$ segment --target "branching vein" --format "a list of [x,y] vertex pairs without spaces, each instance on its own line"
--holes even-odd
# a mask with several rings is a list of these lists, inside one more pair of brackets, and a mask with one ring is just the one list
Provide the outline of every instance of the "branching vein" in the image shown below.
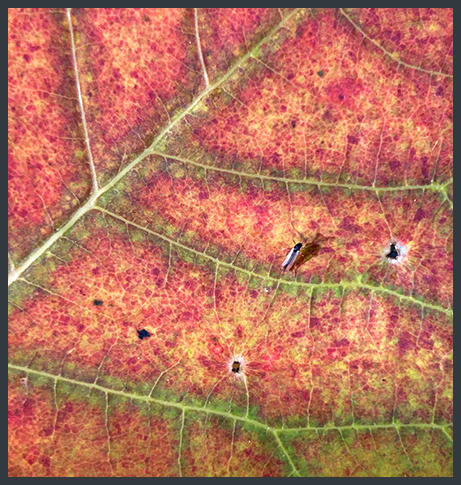
[[287,427],[273,427],[254,418],[246,417],[241,414],[234,414],[228,411],[223,411],[222,408],[215,409],[211,407],[189,405],[176,401],[169,401],[146,395],[142,395],[125,391],[108,388],[101,385],[62,376],[24,366],[8,363],[9,370],[10,369],[46,378],[52,381],[56,380],[74,385],[85,387],[116,396],[120,396],[130,400],[148,402],[181,410],[205,413],[248,424],[270,432],[285,433],[317,431],[340,430],[360,430],[381,429],[396,429],[398,425],[399,429],[409,428],[433,430],[440,430],[450,441],[454,441],[446,429],[453,424],[451,423],[438,424],[430,422],[426,423],[386,423],[364,424],[337,425],[311,426],[295,428]]
[[147,233],[157,237],[175,246],[199,256],[209,259],[216,265],[227,267],[246,274],[250,277],[254,277],[270,281],[274,283],[299,286],[310,288],[320,287],[321,288],[339,288],[350,289],[361,288],[391,295],[401,300],[442,312],[450,316],[454,313],[451,308],[446,308],[415,297],[403,294],[385,287],[372,285],[364,283],[352,281],[343,281],[336,283],[309,283],[302,281],[292,280],[270,276],[266,274],[260,274],[248,269],[237,266],[235,264],[220,260],[210,255],[185,245],[175,240],[126,219],[119,215],[99,206],[94,206],[95,209]]
[[364,38],[365,38],[378,48],[387,56],[391,59],[399,64],[408,68],[412,69],[432,75],[434,75],[453,78],[453,76],[449,74],[441,72],[433,71],[416,66],[405,62],[397,58],[389,52],[378,42],[374,39],[368,36],[358,24],[345,12],[343,8],[339,8],[341,13],[353,26],[356,30],[362,34]]
[[[8,274],[8,286],[15,282],[36,260],[73,226],[85,214],[94,207],[95,201],[102,195],[113,187],[128,173],[145,158],[151,154],[155,147],[172,128],[194,110],[197,105],[213,91],[226,81],[238,69],[264,44],[294,16],[298,13],[299,9],[295,9],[278,24],[248,52],[232,65],[229,70],[214,83],[204,90],[184,109],[171,118],[170,122],[163,128],[153,140],[151,145],[122,169],[104,186],[93,192],[86,202],[72,215],[68,222],[63,225],[39,246],[28,255],[17,268]],[[70,9],[68,10],[67,16],[72,36],[71,38],[73,42],[73,29],[71,24]]]
[[94,164],[87,125],[85,112],[82,95],[77,60],[73,28],[71,16],[71,8],[67,8],[66,11],[67,19],[69,27],[71,42],[72,62],[74,71],[77,94],[81,115],[85,141],[87,150],[92,180],[92,190],[94,194],[99,190],[95,166]]
[[234,175],[246,178],[250,178],[285,183],[291,183],[311,185],[322,187],[332,187],[343,188],[353,190],[364,190],[376,192],[390,192],[408,190],[430,190],[444,192],[445,194],[446,186],[453,180],[451,179],[441,184],[434,182],[429,184],[413,185],[387,186],[369,186],[365,185],[348,183],[326,182],[308,178],[304,178],[300,179],[274,176],[255,173],[242,172],[237,170],[205,164],[189,159],[165,153],[160,151],[152,150],[152,154],[164,157],[207,170]]
[[197,45],[197,49],[200,62],[202,69],[205,85],[208,90],[209,84],[209,80],[204,60],[201,46],[199,30],[198,23],[198,9],[194,7],[194,14],[195,32],[195,36]]

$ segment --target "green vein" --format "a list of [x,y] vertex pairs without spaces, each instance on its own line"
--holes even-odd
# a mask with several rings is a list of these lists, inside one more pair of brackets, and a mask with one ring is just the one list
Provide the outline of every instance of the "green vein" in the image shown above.
[[342,281],[338,283],[310,283],[306,282],[273,277],[274,276],[260,274],[224,261],[185,245],[153,230],[144,227],[100,206],[95,206],[94,209],[99,211],[147,233],[159,238],[175,246],[197,255],[208,259],[218,265],[242,272],[248,275],[277,283],[281,283],[294,286],[313,288],[317,287],[334,289],[338,288],[351,289],[365,289],[390,295],[404,301],[442,312],[452,317],[453,312],[451,308],[445,308],[440,305],[435,304],[407,295],[402,294],[396,291],[384,287],[351,281]]
[[[352,429],[359,430],[382,429],[414,428],[425,429],[435,429],[439,430],[453,443],[452,438],[446,430],[446,426],[451,426],[451,424],[440,425],[435,423],[403,423],[373,424],[361,425],[357,424],[338,426],[327,425],[322,427],[313,427],[313,426],[298,428],[274,427],[247,416],[234,414],[230,412],[217,409],[209,406],[205,407],[185,404],[178,402],[164,400],[147,395],[141,395],[125,391],[111,389],[101,385],[78,380],[26,367],[14,364],[8,363],[8,368],[14,370],[43,377],[51,380],[64,382],[102,392],[123,397],[130,400],[135,400],[153,403],[163,406],[179,409],[182,413],[191,412],[196,412],[218,416],[231,420],[235,420],[264,430],[273,433],[278,443],[280,443],[279,433],[309,432],[335,430],[339,431]],[[289,456],[285,449],[287,460]]]
[[98,192],[92,194],[87,201],[76,211],[66,223],[57,230],[40,246],[34,250],[24,259],[22,263],[13,270],[8,273],[8,287],[18,279],[22,274],[25,271],[37,260],[58,240],[85,214],[92,209],[98,196]]
[[440,428],[442,431],[446,436],[449,441],[453,443],[453,439],[451,435],[447,432],[447,426],[441,426]]
[[277,430],[273,430],[273,434],[279,447],[285,456],[292,469],[292,475],[298,476],[299,477],[300,475],[292,460],[290,455],[283,444],[278,434]]
[[313,185],[321,187],[333,187],[355,190],[364,190],[376,192],[387,192],[407,190],[422,190],[445,191],[446,182],[442,184],[436,183],[421,185],[389,186],[385,187],[368,186],[357,184],[329,182],[320,181],[313,179],[305,178],[301,179],[273,176],[261,174],[242,172],[237,170],[214,166],[205,164],[188,159],[158,151],[153,150],[152,154],[172,159],[187,164],[208,170],[220,172],[247,178],[251,178],[279,182]]
[[149,147],[128,164],[104,186],[98,190],[93,192],[87,200],[71,217],[68,222],[63,225],[44,241],[42,245],[38,247],[34,250],[24,259],[22,263],[8,274],[8,287],[13,283],[48,249],[61,237],[87,212],[93,208],[97,199],[116,184],[130,171],[145,158],[151,154],[154,148],[169,131],[198,105],[202,100],[223,83],[243,64],[251,57],[256,54],[260,47],[264,44],[293,17],[302,9],[294,9],[249,51],[230,67],[228,71],[215,82],[203,91],[183,110],[175,114],[171,119],[169,124],[164,127],[154,139]]

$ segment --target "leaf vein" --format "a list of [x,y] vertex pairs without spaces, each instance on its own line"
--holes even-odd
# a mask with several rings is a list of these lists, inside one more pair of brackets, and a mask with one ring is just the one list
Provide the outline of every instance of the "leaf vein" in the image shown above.
[[201,412],[223,417],[230,420],[234,420],[248,424],[265,430],[274,433],[290,433],[316,431],[344,430],[395,429],[398,427],[405,428],[434,429],[438,429],[446,436],[452,440],[445,428],[453,423],[436,424],[431,422],[427,423],[387,423],[340,425],[333,425],[302,427],[298,428],[280,427],[273,427],[256,419],[209,407],[184,404],[180,402],[170,401],[153,397],[148,395],[141,395],[121,390],[112,389],[101,385],[62,376],[24,366],[8,363],[8,368],[14,370],[43,377],[52,381],[56,380],[79,386],[97,390],[101,392],[124,397],[130,400],[135,400],[155,403],[162,406],[175,408],[185,412]]
[[115,213],[99,206],[95,206],[94,209],[106,214],[147,233],[157,237],[173,245],[202,257],[207,258],[215,264],[242,272],[249,276],[271,281],[275,283],[281,283],[294,286],[298,286],[310,288],[329,288],[333,289],[337,288],[354,289],[359,288],[388,294],[405,301],[442,312],[451,316],[453,312],[451,308],[446,308],[440,305],[428,302],[422,299],[400,293],[394,290],[377,285],[372,285],[360,282],[348,281],[343,281],[336,283],[312,283],[275,277],[258,273],[248,269],[240,267],[232,263],[220,260],[210,255],[185,245],[157,232],[130,221]]

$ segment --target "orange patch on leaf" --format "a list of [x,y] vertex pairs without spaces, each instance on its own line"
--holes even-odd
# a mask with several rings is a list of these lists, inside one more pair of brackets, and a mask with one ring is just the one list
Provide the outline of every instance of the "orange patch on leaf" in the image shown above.
[[95,9],[75,10],[75,28],[78,34],[77,53],[81,74],[81,81],[87,114],[88,127],[99,176],[103,181],[116,173],[120,165],[126,162],[127,158],[145,148],[155,132],[171,121],[170,116],[175,109],[191,101],[203,82],[193,36],[193,17],[191,12],[185,9]]
[[67,219],[88,193],[90,186],[89,168],[82,137],[80,113],[78,109],[70,52],[70,37],[64,10],[48,11],[44,9],[10,9],[8,20],[8,211],[9,250],[17,263],[51,233],[63,221]]

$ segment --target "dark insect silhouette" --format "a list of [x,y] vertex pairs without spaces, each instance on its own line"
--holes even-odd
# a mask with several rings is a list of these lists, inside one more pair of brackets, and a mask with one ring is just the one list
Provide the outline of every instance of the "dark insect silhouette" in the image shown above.
[[385,256],[391,259],[397,259],[400,253],[396,247],[395,243],[391,243],[390,246],[390,252]]
[[139,339],[143,340],[145,338],[149,338],[151,335],[147,330],[143,329],[141,330],[137,330],[138,335]]
[[101,306],[103,305],[103,301],[98,299],[94,299],[93,302],[94,305],[97,306]]
[[299,252],[302,246],[302,243],[297,243],[290,251],[282,264],[282,271],[289,270],[290,270],[296,259],[299,255]]
[[240,362],[236,361],[234,361],[232,365],[232,372],[237,373],[241,372],[240,371]]

